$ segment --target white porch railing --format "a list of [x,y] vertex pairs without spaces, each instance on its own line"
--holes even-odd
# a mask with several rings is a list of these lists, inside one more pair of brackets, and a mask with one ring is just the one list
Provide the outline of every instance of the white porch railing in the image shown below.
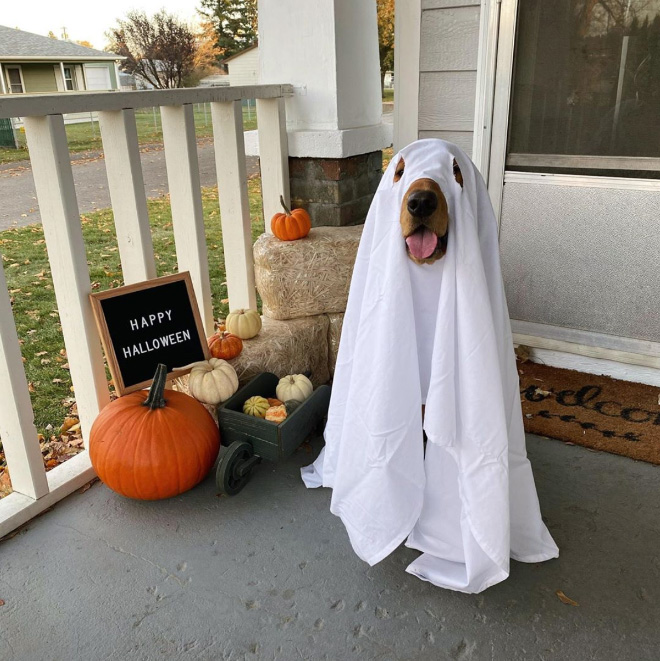
[[[156,272],[134,113],[135,108],[160,106],[178,269],[190,272],[206,331],[213,332],[213,315],[192,104],[210,102],[211,106],[228,293],[230,308],[256,307],[241,100],[256,98],[264,214],[266,220],[278,210],[280,194],[289,199],[288,160],[284,98],[293,92],[290,85],[259,85],[255,86],[75,94],[23,95],[0,98],[0,118],[23,117],[24,125],[64,339],[85,445],[94,418],[110,399],[102,352],[89,300],[91,284],[63,117],[63,113],[98,112],[124,282],[128,284],[155,277]],[[2,264],[0,258],[0,434],[14,491],[0,501],[0,538],[95,477],[86,451],[46,473],[41,455],[21,352]]]

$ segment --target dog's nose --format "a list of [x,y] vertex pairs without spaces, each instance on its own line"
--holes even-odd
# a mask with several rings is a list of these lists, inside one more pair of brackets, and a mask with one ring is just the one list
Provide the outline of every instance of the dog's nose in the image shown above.
[[410,214],[415,217],[422,218],[430,216],[437,208],[438,202],[436,194],[431,191],[415,191],[408,196],[407,208]]

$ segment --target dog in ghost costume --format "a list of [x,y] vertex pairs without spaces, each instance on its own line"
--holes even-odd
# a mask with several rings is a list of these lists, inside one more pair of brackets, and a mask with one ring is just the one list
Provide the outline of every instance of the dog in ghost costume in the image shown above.
[[457,146],[431,138],[410,144],[394,157],[385,172],[368,214],[355,263],[336,366],[323,450],[313,465],[301,469],[307,487],[332,487],[331,511],[342,519],[356,554],[373,566],[403,543],[422,552],[406,571],[438,586],[474,594],[508,578],[510,557],[523,562],[538,562],[558,557],[558,549],[543,522],[530,465],[526,453],[515,358],[499,263],[497,225],[485,185],[474,164]]

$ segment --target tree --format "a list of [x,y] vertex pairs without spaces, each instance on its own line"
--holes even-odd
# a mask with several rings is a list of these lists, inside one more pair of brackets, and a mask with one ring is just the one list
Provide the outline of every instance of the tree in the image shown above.
[[56,40],[58,39],[57,37],[52,30],[50,31],[49,31],[47,36],[52,39]]
[[75,42],[76,44],[89,48],[94,48],[92,44],[89,41],[85,40],[79,40]]
[[193,71],[188,75],[184,81],[184,86],[196,86],[202,78],[212,73],[217,67],[220,51],[216,42],[216,35],[214,27],[210,21],[206,20],[201,23],[199,31],[196,36],[196,48]]
[[394,19],[395,13],[394,0],[377,0],[378,29],[379,37],[379,46],[381,73],[381,89],[383,86],[385,72],[393,70],[394,64]]
[[189,77],[195,68],[195,55],[197,51],[196,36],[187,24],[163,10],[150,17],[141,11],[132,11],[127,14],[125,19],[117,21],[117,25],[107,33],[110,42],[109,49],[113,52],[126,57],[121,66],[124,71],[141,77],[157,89],[181,87],[185,79]]
[[229,57],[255,43],[257,39],[257,0],[201,0],[200,14],[211,22],[216,34],[216,39],[219,55],[224,58]]

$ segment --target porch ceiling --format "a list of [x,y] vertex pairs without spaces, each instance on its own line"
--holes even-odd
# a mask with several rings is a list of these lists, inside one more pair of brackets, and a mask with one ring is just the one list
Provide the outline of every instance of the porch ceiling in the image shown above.
[[[535,566],[512,562],[511,578],[479,595],[465,595],[436,588],[403,572],[416,553],[403,547],[371,569],[352,553],[343,526],[328,510],[329,490],[305,491],[297,471],[315,455],[299,452],[282,465],[262,464],[245,490],[235,498],[218,498],[211,478],[193,491],[167,502],[143,503],[125,500],[98,483],[85,493],[71,496],[0,547],[0,658],[30,661],[53,659],[314,659],[616,659],[656,659],[660,633],[660,503],[657,498],[658,467],[530,436],[528,446],[544,515],[560,550],[560,559]],[[555,594],[558,589],[579,602],[578,608],[563,604]]]

